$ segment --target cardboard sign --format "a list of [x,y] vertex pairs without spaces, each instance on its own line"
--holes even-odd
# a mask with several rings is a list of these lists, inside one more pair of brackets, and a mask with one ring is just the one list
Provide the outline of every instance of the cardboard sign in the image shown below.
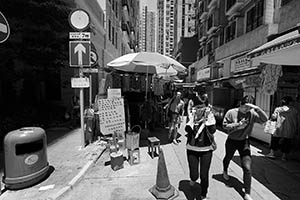
[[123,98],[115,98],[111,99],[100,99],[98,100],[99,112],[99,117],[100,129],[103,135],[107,135],[112,134],[115,132],[118,134],[122,134],[126,131],[125,122],[124,102]]

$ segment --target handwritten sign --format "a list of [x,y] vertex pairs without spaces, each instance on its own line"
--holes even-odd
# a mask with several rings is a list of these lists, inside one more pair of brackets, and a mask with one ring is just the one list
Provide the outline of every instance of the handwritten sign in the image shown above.
[[125,117],[124,106],[124,102],[123,98],[114,98],[112,99],[100,99],[98,100],[99,112],[99,117],[100,129],[103,135],[107,135],[112,134],[116,131],[119,135],[125,132]]
[[108,93],[107,91],[108,95],[107,93],[107,98],[110,98],[108,99],[113,98],[121,98],[121,89],[119,88],[115,88],[113,89],[107,89]]

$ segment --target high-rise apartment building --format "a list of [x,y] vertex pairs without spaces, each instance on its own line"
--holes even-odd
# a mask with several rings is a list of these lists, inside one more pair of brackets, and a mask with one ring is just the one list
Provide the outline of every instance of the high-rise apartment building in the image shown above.
[[157,49],[159,53],[169,56],[171,56],[172,52],[174,48],[175,40],[174,41],[175,27],[175,0],[158,0],[158,7],[157,5],[158,11],[158,27],[157,31],[158,37]]
[[174,16],[176,20],[175,23],[175,30],[174,37],[175,43],[178,43],[181,37],[191,37],[195,35],[195,8],[194,4],[195,0],[177,0],[175,6],[175,12]]
[[142,51],[147,52],[145,51],[151,52],[155,52],[155,28],[156,21],[155,18],[155,12],[151,11],[149,11],[147,6],[144,6],[142,9],[141,13],[140,24],[140,34],[139,43],[140,51]]

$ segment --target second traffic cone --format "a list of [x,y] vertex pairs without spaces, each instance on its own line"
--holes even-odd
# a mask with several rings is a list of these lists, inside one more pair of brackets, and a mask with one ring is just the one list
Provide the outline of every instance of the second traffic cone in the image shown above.
[[173,199],[177,197],[178,196],[178,192],[170,183],[169,179],[166,165],[164,155],[162,149],[161,150],[160,148],[159,153],[158,165],[157,170],[156,185],[155,185],[151,188],[149,190],[156,198],[157,199]]

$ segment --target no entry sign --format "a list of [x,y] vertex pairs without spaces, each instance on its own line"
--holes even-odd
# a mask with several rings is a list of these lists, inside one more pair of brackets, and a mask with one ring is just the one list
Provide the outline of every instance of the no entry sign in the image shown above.
[[10,32],[10,30],[9,25],[6,19],[2,13],[0,11],[0,43],[2,43],[8,39]]

